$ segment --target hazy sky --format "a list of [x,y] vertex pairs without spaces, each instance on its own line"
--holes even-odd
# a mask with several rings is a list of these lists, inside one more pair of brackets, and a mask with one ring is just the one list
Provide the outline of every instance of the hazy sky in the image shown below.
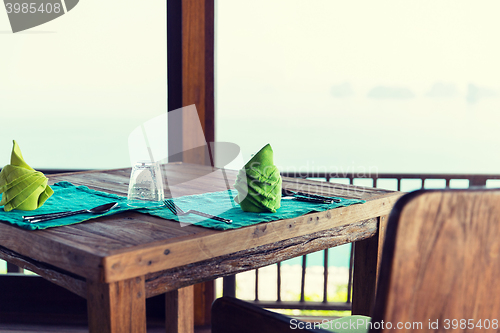
[[[375,167],[382,171],[451,172],[497,172],[500,158],[495,152],[499,144],[498,125],[500,118],[500,50],[496,36],[500,23],[497,18],[500,7],[498,1],[412,1],[254,0],[218,0],[216,6],[217,25],[216,42],[216,94],[217,140],[239,143],[246,158],[268,142],[274,147],[277,163],[283,168],[327,168],[331,170]],[[0,10],[0,112],[3,124],[0,136],[0,165],[8,163],[12,139],[18,140],[27,161],[37,167],[96,168],[128,166],[127,136],[137,125],[166,111],[166,62],[165,1],[109,1],[82,0],[71,12],[51,22],[18,34],[12,34],[5,11]]]
[[0,162],[9,163],[11,140],[17,140],[27,161],[38,167],[95,168],[127,166],[129,164],[127,144],[128,134],[143,121],[163,113],[166,109],[166,26],[165,1],[152,1],[82,0],[72,11],[52,21],[24,32],[12,34],[6,12],[0,8],[0,111],[3,125],[0,134]]
[[500,48],[495,38],[500,26],[496,13],[500,11],[500,3],[496,1],[353,1],[317,0],[313,1],[265,0],[251,1],[218,0],[217,80],[218,84],[218,140],[236,140],[249,155],[269,141],[274,148],[278,164],[287,170],[303,166],[318,168],[326,167],[331,170],[375,167],[382,171],[409,172],[497,172],[500,159],[494,152],[499,144],[500,98]]

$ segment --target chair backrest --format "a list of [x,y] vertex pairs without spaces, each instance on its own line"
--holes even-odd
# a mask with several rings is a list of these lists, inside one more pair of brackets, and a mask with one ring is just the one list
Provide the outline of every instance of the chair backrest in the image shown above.
[[211,333],[275,333],[294,332],[298,331],[302,333],[328,333],[328,331],[312,328],[308,328],[304,323],[278,313],[272,312],[238,299],[226,296],[215,300],[212,306],[212,314]]
[[455,329],[469,332],[500,331],[500,190],[474,189],[472,190],[425,190],[413,192],[401,198],[395,206],[389,218],[383,253],[376,299],[370,332],[393,331],[422,332],[428,331],[443,332]]

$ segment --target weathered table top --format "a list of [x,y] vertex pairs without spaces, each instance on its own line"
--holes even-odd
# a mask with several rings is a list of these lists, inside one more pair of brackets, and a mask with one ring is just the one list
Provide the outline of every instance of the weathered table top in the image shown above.
[[[369,238],[376,232],[377,226],[374,218],[388,214],[400,194],[392,191],[285,177],[282,184],[287,189],[307,191],[313,193],[351,198],[364,199],[366,203],[306,215],[296,218],[265,223],[233,230],[220,231],[194,226],[181,227],[180,223],[134,212],[126,212],[73,225],[34,231],[29,231],[0,222],[0,258],[29,269],[52,281],[86,298],[85,282],[89,280],[104,283],[111,283],[145,275],[147,297],[210,279],[258,267],[328,247]],[[169,183],[181,183],[185,180],[201,176],[180,186],[183,196],[225,190],[224,184],[234,184],[237,172],[225,171],[229,182],[223,182],[223,173],[203,166],[175,163],[163,166]],[[130,169],[118,169],[53,175],[49,177],[51,183],[66,181],[98,190],[126,196]],[[167,187],[166,196],[170,193]]]

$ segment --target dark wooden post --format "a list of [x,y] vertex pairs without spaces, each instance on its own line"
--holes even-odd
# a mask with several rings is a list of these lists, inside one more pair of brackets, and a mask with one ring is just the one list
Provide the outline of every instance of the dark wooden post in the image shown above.
[[[214,0],[167,0],[167,34],[168,102],[168,111],[195,104],[204,134],[204,141],[209,142],[215,142],[214,99]],[[214,281],[210,281],[194,287],[195,309],[194,313],[195,325],[210,325],[210,306],[215,298],[215,291]],[[180,151],[179,147],[190,147],[193,140],[200,143],[199,133],[195,130],[198,119],[183,119],[181,132],[178,128],[169,128],[169,146],[178,145],[176,151]],[[181,160],[186,163],[205,164],[210,164],[210,157],[207,151],[189,150],[183,152]]]
[[7,272],[10,273],[23,273],[23,269],[15,265],[8,262],[7,263]]
[[371,306],[375,300],[379,267],[382,254],[382,250],[385,237],[388,216],[382,216],[378,218],[378,228],[377,232],[373,237],[360,241],[354,243],[354,270],[353,283],[352,306],[352,315],[362,315],[371,316]]

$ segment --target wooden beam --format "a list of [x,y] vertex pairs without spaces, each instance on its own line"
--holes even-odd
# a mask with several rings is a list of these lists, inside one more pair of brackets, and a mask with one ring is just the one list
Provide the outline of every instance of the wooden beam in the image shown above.
[[[2,247],[0,247],[0,258],[20,267],[22,269],[27,269],[42,276],[49,281],[66,289],[84,298],[86,297],[86,292],[85,279],[72,273],[66,272],[53,266],[40,262],[34,260]],[[22,283],[21,279],[22,275],[16,275],[20,278],[20,283]],[[32,279],[27,281],[33,281]]]
[[[215,130],[214,73],[214,0],[168,0],[167,5],[168,25],[167,29],[168,39],[168,111],[195,104],[198,113],[197,117],[191,119],[184,115],[181,127],[169,122],[169,151],[184,151],[169,160],[170,162],[177,161],[211,165],[210,151],[201,149],[191,150],[194,142],[215,142]],[[209,325],[211,304],[215,298],[215,286],[213,281],[209,281],[195,287],[195,316],[197,325]],[[199,133],[197,126],[199,120],[203,133]]]
[[208,281],[194,285],[194,322],[195,326],[209,326],[211,323],[211,306],[215,298],[215,284],[214,280],[210,280],[212,281]]
[[[214,70],[214,0],[183,0],[182,5],[182,76],[183,106],[195,104],[203,132],[196,131],[198,119],[183,119],[183,132],[182,141],[184,147],[191,147],[198,142],[215,142],[215,131]],[[213,280],[194,286],[194,316],[196,324],[202,326],[210,325],[211,319],[211,304],[215,299],[215,284]],[[208,149],[202,150],[192,150],[184,151],[183,162],[210,165],[212,160]],[[199,136],[204,134],[204,138]]]
[[144,278],[138,277],[127,280],[116,282],[109,284],[91,281],[87,281],[87,297],[89,324],[89,333],[146,333],[146,314],[145,289]]
[[194,295],[194,289],[192,285],[184,288],[179,289],[166,293],[166,301],[165,305],[166,313],[166,333],[194,333],[193,301]]
[[[183,132],[182,141],[184,147],[190,147],[197,142],[215,142],[215,136],[214,63],[214,0],[182,0],[182,99],[184,107],[195,103],[203,133],[196,131],[198,119],[183,119]],[[194,316],[196,324],[201,326],[210,325],[210,317],[211,305],[215,298],[215,284],[213,280],[194,286]],[[183,161],[190,163],[211,165],[210,151],[206,150],[189,150],[184,152]],[[204,138],[198,136],[204,134]]]
[[352,314],[370,316],[373,305],[375,301],[378,273],[381,260],[383,243],[385,238],[385,234],[387,222],[387,215],[377,218],[377,233],[372,237],[354,243],[354,268],[353,285],[352,308]]
[[[183,119],[183,147],[191,147],[201,140],[208,142],[213,142],[215,138],[214,108],[214,0],[182,0],[182,102],[183,106],[195,104],[198,112],[198,116],[204,133],[204,138],[197,137],[201,134],[196,129],[198,119]],[[187,151],[184,155],[184,162],[199,164],[210,164],[210,158],[207,152]]]
[[[182,63],[183,52],[182,41],[182,0],[168,0],[167,3],[167,95],[168,99],[167,111],[173,111],[184,106],[183,104]],[[168,143],[170,152],[182,152],[182,128],[170,120],[168,131]],[[181,162],[183,157],[182,153],[169,156],[169,162]]]
[[207,281],[219,277],[226,276],[270,265],[285,260],[328,248],[375,236],[377,229],[377,218],[367,220],[351,224],[347,226],[336,227],[308,235],[260,246],[235,253],[159,272],[151,273],[146,275],[146,295],[150,297],[161,294],[169,290],[173,290],[187,286],[195,282]]

